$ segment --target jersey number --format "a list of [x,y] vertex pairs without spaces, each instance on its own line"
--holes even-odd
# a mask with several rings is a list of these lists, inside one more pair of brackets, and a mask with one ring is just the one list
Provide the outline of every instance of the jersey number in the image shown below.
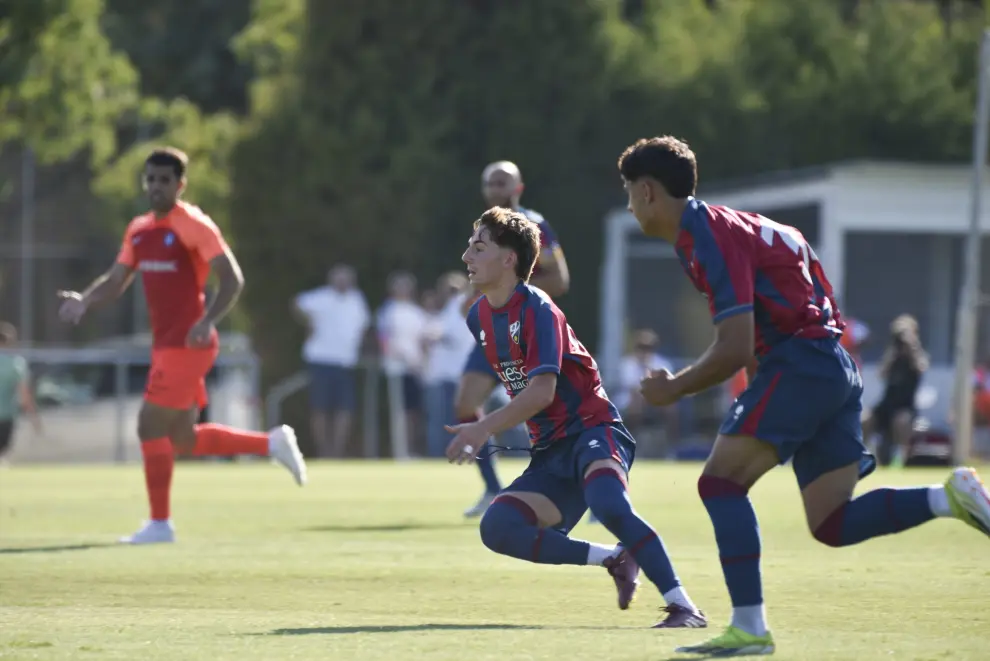
[[760,221],[761,229],[761,237],[768,246],[773,246],[776,237],[780,237],[783,242],[793,253],[801,258],[802,262],[801,266],[802,274],[808,283],[813,283],[809,268],[810,261],[814,253],[799,232],[795,229],[762,217]]

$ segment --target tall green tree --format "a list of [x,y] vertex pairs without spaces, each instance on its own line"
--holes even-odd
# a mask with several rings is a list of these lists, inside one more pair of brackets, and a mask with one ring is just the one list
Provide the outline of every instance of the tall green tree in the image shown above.
[[127,54],[140,74],[140,87],[143,95],[168,100],[186,98],[201,111],[208,114],[222,111],[244,114],[247,110],[247,88],[251,73],[250,67],[236,55],[231,43],[234,37],[245,29],[251,16],[251,0],[196,0],[180,2],[136,2],[132,0],[106,0],[106,10],[103,20],[103,26],[112,43]]
[[32,148],[43,163],[63,161],[80,152],[88,152],[94,164],[104,163],[117,149],[116,120],[137,108],[139,96],[137,74],[125,56],[113,49],[99,26],[104,6],[102,0],[63,0],[59,2],[14,3],[16,10],[0,19],[0,36],[5,48],[0,96],[0,144],[16,139]]

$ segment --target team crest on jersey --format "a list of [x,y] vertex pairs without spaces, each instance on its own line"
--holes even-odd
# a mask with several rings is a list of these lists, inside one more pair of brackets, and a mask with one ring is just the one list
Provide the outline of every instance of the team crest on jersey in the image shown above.
[[518,345],[520,342],[520,331],[521,325],[520,321],[514,321],[510,326],[510,336],[513,342]]
[[164,244],[167,246],[171,246],[174,242],[175,238],[174,234],[170,232],[165,235],[164,240]]

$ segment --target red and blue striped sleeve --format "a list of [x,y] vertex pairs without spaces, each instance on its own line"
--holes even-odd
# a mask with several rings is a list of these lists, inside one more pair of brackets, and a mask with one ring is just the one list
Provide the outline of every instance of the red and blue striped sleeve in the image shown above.
[[542,374],[560,374],[564,345],[567,335],[567,324],[562,312],[548,300],[535,301],[526,307],[523,325],[523,336],[526,347],[524,365],[529,378]]
[[754,270],[748,245],[734,245],[728,229],[722,226],[714,226],[706,213],[692,214],[682,228],[691,236],[694,248],[694,258],[698,264],[708,295],[714,323],[718,323],[731,316],[752,311],[754,302]]

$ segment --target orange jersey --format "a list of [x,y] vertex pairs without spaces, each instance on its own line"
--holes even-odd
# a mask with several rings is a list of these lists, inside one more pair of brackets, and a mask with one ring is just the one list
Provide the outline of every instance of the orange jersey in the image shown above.
[[[140,272],[149,311],[154,347],[183,347],[190,328],[203,316],[205,309],[205,286],[209,273],[211,260],[227,251],[226,244],[219,229],[207,214],[196,206],[180,201],[165,217],[158,218],[152,213],[146,213],[133,219],[126,230],[117,260],[121,264]],[[212,345],[216,345],[218,339],[214,336]]]

